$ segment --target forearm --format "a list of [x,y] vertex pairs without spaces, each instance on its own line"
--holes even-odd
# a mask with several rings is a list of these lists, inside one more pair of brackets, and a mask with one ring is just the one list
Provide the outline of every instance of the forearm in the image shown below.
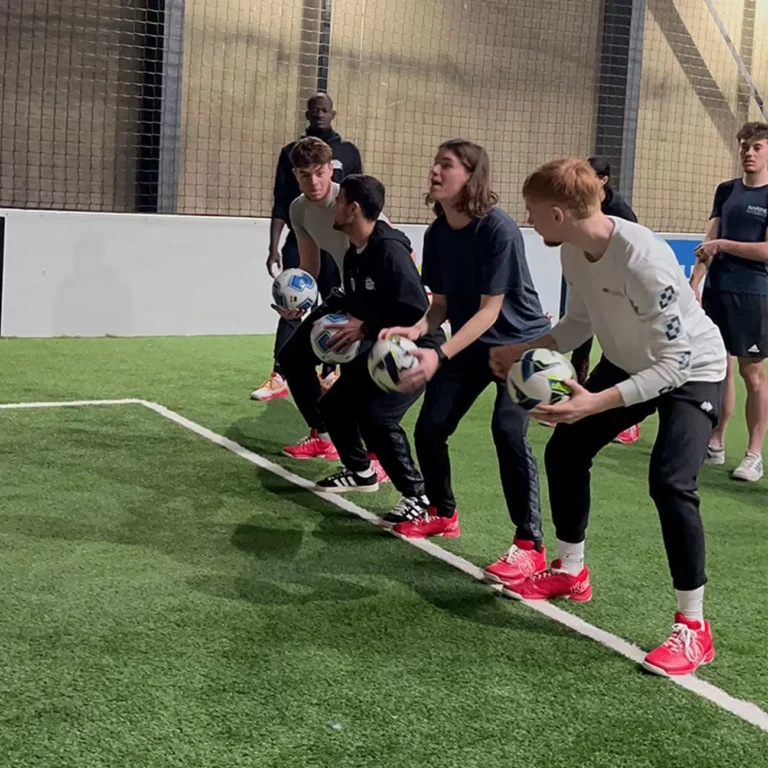
[[498,316],[498,311],[494,308],[490,309],[482,308],[455,334],[441,347],[443,351],[450,359],[465,349],[478,339],[490,328],[494,325]]
[[695,288],[699,286],[699,285],[706,275],[708,268],[707,263],[699,261],[694,265],[691,276],[690,281],[691,286]]
[[270,224],[270,250],[273,251],[277,250],[279,246],[281,234],[286,222],[280,218],[272,217]]
[[768,242],[752,243],[732,241],[730,240],[720,240],[720,251],[730,255],[749,260],[761,262],[768,262]]

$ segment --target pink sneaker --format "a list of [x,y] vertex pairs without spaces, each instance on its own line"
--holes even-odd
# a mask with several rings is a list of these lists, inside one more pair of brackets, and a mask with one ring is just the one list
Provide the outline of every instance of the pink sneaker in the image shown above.
[[657,675],[668,677],[688,675],[694,673],[699,666],[711,663],[715,657],[710,622],[701,622],[690,619],[679,612],[676,613],[671,635],[658,647],[647,655],[642,664],[643,668]]
[[573,575],[562,569],[562,562],[558,559],[552,562],[550,569],[539,572],[517,584],[505,585],[503,593],[511,597],[529,600],[548,600],[556,598],[566,598],[576,602],[586,602],[592,599],[592,591],[589,579],[589,573],[586,565],[578,575]]
[[437,510],[433,507],[429,507],[426,515],[422,518],[397,524],[393,527],[394,532],[408,538],[426,538],[435,537],[456,538],[460,536],[459,513],[455,510],[451,518],[437,516]]
[[619,443],[626,445],[629,445],[637,442],[640,437],[640,429],[639,425],[635,425],[621,432],[613,441]]
[[321,437],[316,430],[311,430],[309,436],[305,438],[295,445],[287,447],[283,449],[283,454],[291,458],[300,460],[317,458],[321,459],[338,460],[339,457],[334,445],[331,441]]
[[509,550],[501,558],[484,569],[486,581],[493,583],[510,584],[517,584],[529,577],[546,569],[546,553],[543,547],[541,553],[535,549],[534,541],[523,541],[515,537]]
[[390,482],[390,479],[386,472],[374,453],[368,453],[368,457],[375,472],[379,484]]

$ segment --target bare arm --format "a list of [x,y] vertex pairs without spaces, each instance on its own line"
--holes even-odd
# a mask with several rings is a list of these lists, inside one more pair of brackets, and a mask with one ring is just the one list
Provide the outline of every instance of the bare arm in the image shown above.
[[454,357],[483,335],[487,330],[493,326],[497,319],[503,303],[504,294],[496,296],[482,295],[479,309],[462,328],[449,339],[446,343],[442,345],[442,349],[448,358]]
[[761,262],[768,262],[768,242],[755,243],[724,240],[717,240],[721,251],[730,255],[749,260]]
[[[707,272],[711,262],[698,261],[694,266],[690,280],[690,284],[700,302],[700,291],[699,287]],[[708,242],[716,239],[719,233],[721,219],[718,216],[709,220],[703,242]]]
[[300,240],[298,242],[298,246],[300,258],[299,268],[311,274],[316,280],[319,274],[321,264],[319,248],[313,240]]

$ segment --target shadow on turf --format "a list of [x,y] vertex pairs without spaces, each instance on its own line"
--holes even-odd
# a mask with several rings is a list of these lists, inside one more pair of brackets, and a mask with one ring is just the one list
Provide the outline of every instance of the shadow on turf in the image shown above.
[[264,403],[254,403],[254,409],[258,409],[258,413],[251,418],[239,420],[228,429],[225,436],[242,446],[259,454],[280,455],[285,446],[298,440],[306,434],[307,428],[299,412],[291,400],[283,399]]
[[[190,586],[216,597],[236,598],[263,605],[299,605],[324,601],[356,601],[375,596],[380,590],[365,584],[370,579],[390,579],[402,584],[437,609],[473,623],[512,631],[572,635],[567,629],[498,596],[488,588],[448,565],[399,541],[384,530],[363,522],[331,505],[310,492],[291,485],[265,471],[261,478],[264,488],[282,496],[290,495],[293,501],[321,518],[313,529],[263,525],[257,521],[237,526],[231,537],[231,545],[253,557],[258,567],[252,577],[197,579]],[[270,579],[262,578],[265,567],[269,573]]]

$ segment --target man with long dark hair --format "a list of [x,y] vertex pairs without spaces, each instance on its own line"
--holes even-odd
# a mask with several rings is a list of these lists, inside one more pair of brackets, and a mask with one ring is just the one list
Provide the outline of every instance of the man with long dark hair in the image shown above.
[[425,399],[415,428],[415,444],[430,506],[427,511],[395,526],[395,532],[407,537],[458,536],[461,530],[452,487],[448,440],[480,394],[493,383],[497,391],[491,425],[508,512],[516,528],[513,544],[505,555],[485,570],[489,580],[511,584],[547,567],[542,539],[537,466],[527,438],[528,414],[510,400],[503,380],[494,379],[487,365],[489,350],[496,346],[528,341],[548,332],[550,324],[543,312],[527,266],[522,235],[512,218],[497,206],[498,199],[490,185],[490,161],[484,148],[465,140],[450,140],[439,147],[434,163],[427,198],[437,216],[425,235],[422,280],[434,292],[431,306],[425,317],[413,327],[387,329],[381,336],[400,334],[415,341],[449,320],[453,337],[437,347],[417,350],[418,365],[403,375],[403,387],[414,390],[426,384]]

